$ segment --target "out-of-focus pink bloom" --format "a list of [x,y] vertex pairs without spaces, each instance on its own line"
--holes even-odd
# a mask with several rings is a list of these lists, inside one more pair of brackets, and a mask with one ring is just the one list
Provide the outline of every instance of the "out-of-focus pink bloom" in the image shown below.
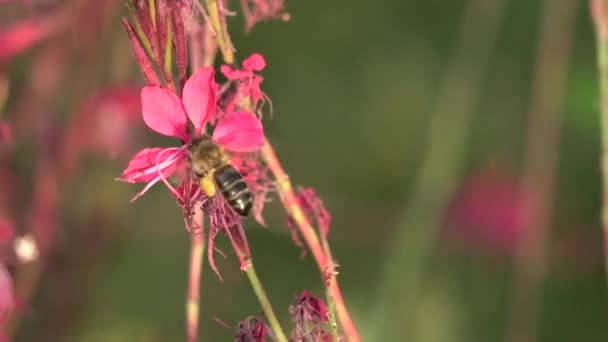
[[268,327],[264,321],[258,318],[253,316],[249,316],[239,322],[236,330],[234,342],[265,342],[269,331]]
[[0,120],[0,153],[4,150],[10,147],[13,143],[13,132],[11,124],[9,122],[2,120]]
[[15,234],[14,226],[12,222],[6,218],[0,217],[0,243],[1,243],[12,240],[14,238]]
[[[227,234],[241,261],[242,267],[245,263],[244,256],[249,256],[249,250],[241,225],[241,219],[227,204],[221,195],[211,199],[206,198],[188,171],[188,148],[192,140],[206,133],[206,125],[216,110],[216,85],[214,79],[214,70],[208,67],[199,70],[189,78],[185,84],[181,100],[173,91],[157,86],[148,86],[143,88],[141,94],[142,113],[144,121],[149,128],[161,134],[177,138],[182,142],[181,146],[168,148],[147,148],[140,151],[129,163],[123,174],[121,179],[129,183],[142,182],[147,184],[131,201],[143,196],[155,183],[163,182],[182,207],[187,228],[192,228],[189,223],[194,203],[200,203],[207,213],[210,222],[209,247],[212,251],[213,239],[220,231]],[[264,142],[263,128],[260,121],[248,112],[233,112],[224,116],[214,127],[211,139],[223,146],[228,151],[239,153],[253,152],[261,148]],[[176,189],[167,179],[179,170],[188,174]],[[212,257],[214,253],[209,253],[211,267],[217,272]]]
[[4,330],[2,328],[5,324],[8,318],[10,313],[14,310],[15,306],[15,301],[13,289],[13,284],[12,279],[9,273],[3,264],[0,264],[0,330]]
[[224,100],[225,104],[223,106],[225,113],[230,113],[236,108],[251,107],[256,114],[261,118],[261,109],[265,103],[269,103],[272,112],[272,105],[269,99],[261,90],[260,85],[264,78],[255,73],[264,69],[266,65],[264,58],[260,54],[254,53],[243,61],[243,65],[242,69],[235,69],[228,65],[221,65],[221,71],[230,82],[235,82],[236,86],[236,90],[228,94],[228,98]]
[[69,22],[69,19],[64,11],[46,16],[41,16],[25,19],[8,27],[0,28],[0,63],[4,62],[10,58],[33,46],[37,43],[57,33],[65,28]]
[[295,324],[291,339],[293,341],[311,341],[320,342],[331,341],[331,335],[323,329],[324,325],[329,321],[329,317],[327,307],[323,300],[309,295],[308,291],[303,291],[294,303],[290,306],[289,311]]
[[526,210],[526,202],[524,196],[516,179],[505,172],[495,168],[483,168],[469,177],[462,185],[449,211],[447,219],[447,225],[443,235],[451,242],[491,252],[500,251],[510,253],[516,245],[520,237]]
[[82,153],[87,150],[101,153],[113,159],[124,156],[128,153],[132,153],[133,139],[137,136],[135,126],[139,119],[140,106],[139,93],[133,86],[114,86],[97,91],[86,98],[77,109],[71,122],[63,148],[62,163],[70,170],[75,169]]
[[250,31],[256,23],[263,21],[267,21],[270,19],[279,19],[287,22],[290,18],[290,15],[286,11],[284,0],[241,0],[241,3],[246,23],[246,30]]

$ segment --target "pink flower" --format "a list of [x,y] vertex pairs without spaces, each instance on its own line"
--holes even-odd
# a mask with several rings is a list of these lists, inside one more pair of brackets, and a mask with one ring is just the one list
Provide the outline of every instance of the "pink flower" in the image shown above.
[[26,19],[6,27],[0,29],[0,63],[1,63],[28,49],[39,42],[56,34],[65,28],[69,22],[66,11],[56,13],[44,16],[39,16]]
[[528,209],[526,196],[516,178],[503,169],[492,165],[484,167],[470,175],[462,185],[453,202],[448,213],[447,220],[448,224],[443,233],[443,237],[450,243],[493,254],[500,253],[509,254],[513,252],[520,238],[523,228],[523,219]]
[[0,243],[3,243],[9,241],[13,239],[15,235],[15,231],[13,223],[8,219],[0,216]]
[[133,86],[113,86],[97,90],[88,96],[77,106],[67,132],[62,155],[62,163],[68,172],[72,172],[78,168],[78,164],[84,152],[89,150],[101,153],[113,159],[129,156],[133,151],[133,144],[137,137],[137,131],[136,123],[140,122],[139,118],[140,108],[139,90]]
[[11,147],[9,146],[12,146],[14,140],[12,127],[10,123],[8,121],[0,120],[0,152]]
[[255,73],[264,69],[266,65],[264,58],[260,54],[254,53],[243,61],[243,65],[242,69],[235,69],[228,65],[221,65],[221,71],[229,81],[228,85],[232,82],[236,82],[236,88],[234,92],[229,94],[224,107],[227,114],[236,109],[244,107],[246,102],[251,101],[250,106],[256,114],[261,118],[261,110],[264,104],[268,102],[271,108],[272,114],[272,105],[269,99],[261,90],[260,85],[263,80],[263,78]]
[[[184,201],[184,196],[180,193],[168,182],[167,178],[185,165],[187,169],[188,145],[193,139],[205,133],[205,124],[213,115],[216,110],[214,72],[212,68],[208,67],[200,70],[191,76],[185,84],[181,100],[174,92],[159,86],[145,86],[141,92],[141,102],[143,118],[147,126],[158,133],[180,139],[182,143],[180,147],[163,148],[157,147],[143,149],[132,158],[122,175],[122,180],[132,183],[139,182],[147,183],[145,187],[134,197],[133,201],[145,194],[150,187],[159,182],[163,181],[173,195],[179,200]],[[252,115],[246,112],[232,112],[217,123],[211,137],[229,151],[236,152],[252,152],[258,150],[264,143],[263,129],[261,123]],[[191,128],[187,127],[190,122]]]
[[[214,239],[219,232],[226,233],[241,262],[241,267],[245,266],[250,253],[246,238],[241,224],[242,218],[232,210],[220,195],[210,199],[205,196],[190,174],[188,147],[193,139],[206,133],[206,125],[216,112],[216,85],[214,81],[214,69],[207,67],[198,71],[189,78],[184,86],[181,100],[173,91],[157,86],[148,86],[143,88],[141,94],[141,102],[143,118],[147,126],[158,133],[177,138],[182,142],[181,146],[166,148],[156,147],[143,149],[133,157],[124,171],[121,179],[131,183],[142,182],[147,184],[131,201],[143,196],[155,183],[163,182],[181,206],[184,214],[184,221],[188,230],[199,229],[191,221],[194,204],[200,204],[207,215],[209,221],[208,248],[214,252]],[[254,152],[261,148],[264,142],[263,128],[260,121],[250,113],[240,111],[230,113],[222,117],[214,127],[211,139],[223,146],[226,150],[236,154]],[[187,175],[176,189],[168,180],[168,177],[179,171]],[[213,270],[219,275],[213,259],[214,253],[208,253],[209,262]]]
[[283,21],[287,21],[290,19],[290,15],[286,11],[284,3],[284,0],[241,0],[241,3],[246,23],[246,30],[250,31],[255,24],[260,21],[267,21],[270,19],[279,19]]

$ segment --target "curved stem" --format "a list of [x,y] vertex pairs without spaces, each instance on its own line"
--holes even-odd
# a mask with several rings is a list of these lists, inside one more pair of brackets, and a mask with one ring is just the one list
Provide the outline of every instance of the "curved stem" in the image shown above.
[[254,267],[251,258],[246,261],[245,271],[261,306],[270,325],[279,342],[288,342],[287,338],[283,330],[280,325],[264,289],[258,277]]
[[[311,251],[320,270],[323,274],[335,266],[329,254],[326,254],[317,236],[316,232],[303,212],[295,195],[287,174],[284,171],[270,143],[267,140],[262,149],[262,153],[266,161],[269,168],[275,177],[282,202],[286,209],[293,219]],[[333,274],[328,284],[328,290],[333,300],[337,314],[346,335],[349,341],[358,342],[360,338],[344,302],[335,274]]]
[[197,341],[200,308],[199,299],[200,283],[202,267],[202,258],[204,253],[205,243],[203,237],[204,214],[200,208],[197,208],[194,216],[195,222],[200,226],[200,231],[191,234],[190,261],[189,282],[186,303],[186,319],[187,341],[192,342]]

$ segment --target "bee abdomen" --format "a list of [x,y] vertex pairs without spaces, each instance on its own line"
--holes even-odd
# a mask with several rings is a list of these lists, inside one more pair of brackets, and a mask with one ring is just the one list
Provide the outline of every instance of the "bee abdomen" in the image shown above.
[[235,168],[231,165],[225,165],[215,171],[214,178],[218,189],[230,206],[241,216],[247,216],[252,208],[253,197],[251,192],[244,180]]

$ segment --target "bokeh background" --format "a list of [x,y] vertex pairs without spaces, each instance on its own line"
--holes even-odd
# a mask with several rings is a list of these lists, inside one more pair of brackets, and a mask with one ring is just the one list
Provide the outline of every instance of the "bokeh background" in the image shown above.
[[[348,306],[364,341],[606,341],[608,309],[601,234],[600,121],[593,27],[586,1],[472,0],[385,0],[381,1],[287,1],[291,21],[260,23],[247,35],[237,2],[229,4],[238,14],[228,21],[239,60],[257,51],[267,58],[263,88],[273,101],[274,116],[265,115],[265,130],[294,184],[314,187],[333,216],[330,241],[340,266],[340,283]],[[15,123],[15,140],[0,152],[4,179],[0,192],[9,194],[3,214],[14,219],[19,232],[26,232],[33,217],[29,207],[41,196],[36,185],[46,175],[45,162],[63,158],[57,151],[72,128],[89,132],[71,141],[63,179],[48,191],[57,191],[53,245],[32,300],[25,308],[16,341],[184,341],[184,298],[187,285],[189,242],[179,209],[164,187],[158,186],[132,205],[128,202],[141,186],[116,182],[130,155],[142,147],[175,144],[148,131],[139,117],[137,88],[143,85],[119,19],[126,14],[122,0],[104,1],[0,1],[0,18],[5,28],[26,19],[57,13],[64,6],[77,6],[79,15],[64,18],[69,25],[23,51],[0,59],[0,74],[9,93],[0,118]],[[246,228],[258,272],[282,321],[289,326],[288,304],[304,289],[322,298],[323,289],[315,262],[292,242],[283,210],[276,202],[265,207],[266,229],[249,218]],[[230,341],[234,332],[217,321],[233,326],[245,316],[261,314],[260,307],[226,240],[219,238],[218,245],[228,258],[217,257],[223,282],[204,264],[201,292],[201,341]],[[95,99],[99,92],[122,89],[119,105]],[[108,152],[108,140],[118,145]]]

